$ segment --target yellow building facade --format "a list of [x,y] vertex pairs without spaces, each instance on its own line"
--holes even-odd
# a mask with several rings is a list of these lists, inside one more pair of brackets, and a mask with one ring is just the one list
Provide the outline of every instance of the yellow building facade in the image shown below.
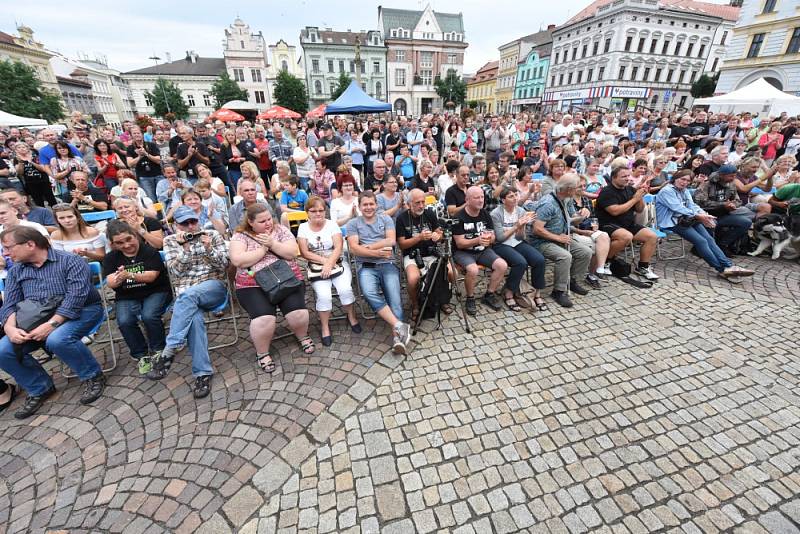
[[496,113],[497,109],[496,94],[496,81],[498,69],[498,61],[493,61],[487,63],[479,69],[475,76],[467,83],[467,102],[476,101],[478,104],[476,111],[483,113]]

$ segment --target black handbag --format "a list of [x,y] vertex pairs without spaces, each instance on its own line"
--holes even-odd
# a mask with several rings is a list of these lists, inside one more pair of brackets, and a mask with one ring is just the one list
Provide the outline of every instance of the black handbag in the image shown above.
[[277,305],[298,288],[302,286],[302,282],[297,278],[294,272],[286,261],[281,259],[268,265],[255,273],[254,278],[257,283],[266,294],[271,304]]
[[17,328],[30,332],[44,323],[53,316],[64,299],[64,295],[55,295],[47,298],[41,302],[31,299],[26,299],[20,302],[16,306],[16,324]]

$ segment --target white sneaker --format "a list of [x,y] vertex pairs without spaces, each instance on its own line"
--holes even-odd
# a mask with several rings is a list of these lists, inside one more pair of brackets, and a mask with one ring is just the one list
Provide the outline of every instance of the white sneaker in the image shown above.
[[401,322],[394,327],[394,339],[393,352],[400,354],[406,354],[407,352],[406,346],[411,338],[411,326],[405,323]]
[[648,266],[647,268],[637,267],[634,272],[638,275],[643,277],[649,280],[658,280],[659,276],[653,271],[652,266]]

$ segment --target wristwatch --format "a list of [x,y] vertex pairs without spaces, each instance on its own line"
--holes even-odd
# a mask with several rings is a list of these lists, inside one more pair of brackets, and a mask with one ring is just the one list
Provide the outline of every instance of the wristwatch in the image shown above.
[[55,320],[51,320],[47,322],[50,325],[54,328],[58,328],[61,324],[61,323]]

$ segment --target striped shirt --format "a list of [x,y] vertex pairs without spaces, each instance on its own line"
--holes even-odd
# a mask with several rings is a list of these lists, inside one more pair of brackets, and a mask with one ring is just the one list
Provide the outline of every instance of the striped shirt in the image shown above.
[[5,292],[5,300],[0,311],[0,322],[4,323],[12,313],[16,313],[16,305],[23,300],[29,299],[43,302],[52,296],[63,295],[64,299],[55,313],[68,319],[77,319],[85,306],[100,302],[100,296],[91,281],[89,266],[83,257],[62,251],[50,249],[44,263],[39,267],[26,263],[16,263],[9,269]]

